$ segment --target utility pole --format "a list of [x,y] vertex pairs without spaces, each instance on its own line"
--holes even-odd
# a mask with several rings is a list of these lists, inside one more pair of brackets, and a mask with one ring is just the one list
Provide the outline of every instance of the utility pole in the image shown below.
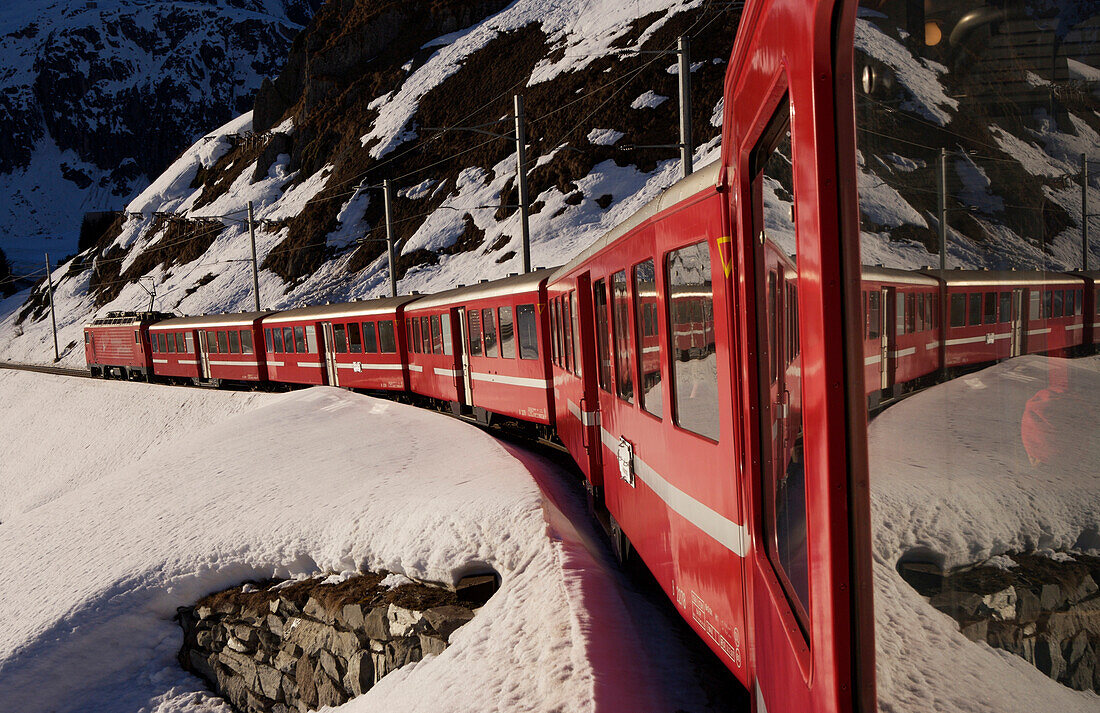
[[1086,154],[1082,152],[1081,157],[1082,174],[1081,185],[1081,198],[1082,202],[1081,217],[1082,257],[1082,269],[1088,271],[1089,246],[1088,237],[1088,166]]
[[254,299],[254,311],[258,312],[261,310],[260,303],[258,280],[258,272],[256,248],[253,202],[248,200],[248,224],[251,247],[251,257]]
[[397,280],[395,268],[395,255],[393,225],[392,204],[391,195],[392,189],[390,179],[385,179],[383,183],[384,199],[384,207],[390,283],[390,289],[391,297],[397,297]]
[[52,282],[52,278],[50,261],[48,253],[45,254],[46,264],[46,277],[49,299],[51,321],[52,325],[55,356],[54,363],[60,361],[57,333]]
[[946,149],[941,147],[938,169],[938,210],[939,230],[940,270],[946,270],[947,243],[946,194]]
[[693,172],[693,152],[691,118],[692,113],[691,100],[690,52],[689,39],[684,36],[678,38],[679,78],[680,120],[680,147],[682,167],[684,178]]
[[529,202],[527,185],[525,120],[522,96],[517,94],[514,98],[515,133],[517,152],[517,182],[521,228],[523,273],[531,273],[529,214]]

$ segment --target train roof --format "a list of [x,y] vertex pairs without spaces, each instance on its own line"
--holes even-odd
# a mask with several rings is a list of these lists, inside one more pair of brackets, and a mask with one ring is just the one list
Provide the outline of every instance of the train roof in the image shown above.
[[862,269],[862,280],[900,283],[939,287],[940,280],[920,271],[891,268],[887,268],[880,265],[870,266],[864,265]]
[[1100,283],[1100,270],[1074,270],[1068,274],[1070,274],[1076,277],[1080,277],[1091,281],[1095,283]]
[[552,282],[563,277],[594,255],[658,213],[707,188],[714,188],[717,184],[722,162],[716,160],[688,176],[683,178],[662,192],[635,213],[591,244],[567,264],[557,269],[548,279]]
[[85,328],[101,326],[136,326],[144,323],[173,318],[173,314],[151,311],[110,311],[106,316],[94,318],[92,322],[85,324]]
[[249,325],[264,317],[274,313],[271,311],[247,312],[178,317],[154,324],[150,329],[182,329],[196,327],[209,328],[207,327],[238,326]]
[[472,285],[459,287],[419,298],[409,310],[444,306],[461,300],[480,299],[536,290],[546,281],[557,268],[536,269],[530,273],[516,275]]
[[948,287],[958,287],[1002,285],[1033,285],[1068,284],[1081,286],[1083,279],[1063,272],[1043,271],[967,270],[963,269],[945,270],[924,269],[922,273],[942,279]]
[[309,306],[274,313],[263,321],[268,324],[305,320],[315,320],[333,318],[345,318],[351,316],[370,316],[379,314],[395,312],[398,308],[414,300],[418,299],[418,295],[401,295],[401,296],[351,302]]

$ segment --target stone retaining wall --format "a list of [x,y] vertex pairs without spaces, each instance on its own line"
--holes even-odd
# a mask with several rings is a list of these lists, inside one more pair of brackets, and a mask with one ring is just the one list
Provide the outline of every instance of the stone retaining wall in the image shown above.
[[898,568],[901,575],[936,607],[956,620],[964,636],[1017,654],[1060,683],[1075,689],[1100,691],[1100,558],[1082,554],[1050,553],[1003,555],[972,566],[959,568],[945,574],[933,563],[902,562]]
[[178,618],[185,636],[179,655],[181,666],[203,678],[212,689],[240,711],[282,713],[339,705],[369,689],[386,674],[404,665],[444,651],[454,630],[469,621],[497,587],[494,576],[464,578],[455,590],[413,582],[397,575],[367,573],[349,578],[334,576],[297,581],[252,583],[206,597],[194,606],[178,609]]

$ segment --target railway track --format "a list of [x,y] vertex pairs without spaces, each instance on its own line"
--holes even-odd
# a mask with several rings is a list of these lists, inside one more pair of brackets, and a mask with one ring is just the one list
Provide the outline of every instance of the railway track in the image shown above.
[[75,369],[60,367],[4,362],[0,362],[0,369],[28,371],[49,374],[76,377],[91,378],[90,373],[86,370]]

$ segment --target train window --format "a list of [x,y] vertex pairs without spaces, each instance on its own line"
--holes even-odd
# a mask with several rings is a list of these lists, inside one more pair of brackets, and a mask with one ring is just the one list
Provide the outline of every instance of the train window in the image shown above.
[[305,353],[306,351],[305,336],[304,327],[300,326],[292,327],[293,343],[295,347],[294,351],[297,353]]
[[194,346],[192,333],[189,332],[185,334],[185,338],[186,352],[192,354],[194,353]]
[[498,314],[500,330],[500,344],[502,357],[507,358],[515,358],[515,342],[514,329],[512,317],[512,308],[509,306],[501,306],[498,310]]
[[136,344],[140,344],[140,330],[135,330],[134,333],[134,343]]
[[347,353],[348,349],[345,325],[333,325],[334,347],[336,353]]
[[423,347],[423,353],[428,354],[433,354],[431,337],[430,318],[426,315],[421,317],[421,339]]
[[1033,321],[1041,319],[1041,296],[1039,292],[1031,289],[1029,297],[1029,319]]
[[91,340],[91,336],[89,332],[85,331],[84,334],[84,342],[85,344],[89,344]]
[[241,354],[239,332],[236,330],[229,330],[227,334],[229,347],[229,352],[235,354]]
[[484,340],[485,356],[490,357],[499,357],[499,352],[497,340],[497,333],[493,308],[484,308],[482,311],[482,321]]
[[270,328],[266,328],[264,331],[265,339],[265,343],[266,351],[269,353],[273,351],[273,341],[272,332]]
[[432,340],[432,350],[434,354],[444,354],[442,341],[440,319],[440,315],[432,315],[430,318],[430,329]]
[[538,348],[538,338],[535,306],[531,304],[522,304],[516,306],[516,325],[520,359],[537,359],[539,355]]
[[868,299],[869,308],[868,339],[878,339],[880,335],[881,314],[880,309],[880,301],[881,293],[877,290],[869,292]]
[[914,295],[915,301],[915,317],[914,321],[915,325],[915,332],[921,332],[925,331],[925,314],[924,295],[918,295]]
[[657,300],[654,261],[650,259],[634,266],[633,271],[635,320],[636,350],[640,367],[639,400],[641,406],[652,415],[662,418],[663,398],[661,383],[661,366],[663,359],[655,316]]
[[569,293],[562,296],[561,301],[563,313],[563,333],[565,340],[565,366],[568,371],[573,372],[574,370],[573,366],[575,361],[574,354],[574,346],[572,337],[570,309]]
[[476,309],[467,311],[467,329],[469,348],[469,354],[479,357],[482,353],[482,342],[480,320],[480,312]]
[[362,322],[363,351],[367,354],[374,354],[379,352],[378,338],[374,322]]
[[906,332],[906,294],[895,295],[896,321],[895,326],[897,335],[904,335]]
[[1043,292],[1042,299],[1042,318],[1048,319],[1053,315],[1052,304],[1053,296],[1052,291],[1047,290]]
[[166,333],[165,335],[167,339],[167,353],[175,353],[175,333]]
[[362,345],[359,326],[358,323],[353,322],[346,325],[346,331],[348,342],[349,352],[357,354],[362,352]]
[[406,335],[407,351],[411,353],[415,351],[415,344],[413,334],[413,320],[406,319],[406,329],[407,333]]
[[629,403],[633,403],[633,348],[630,342],[629,323],[629,295],[625,270],[621,270],[613,274],[612,279],[613,330],[617,395]]
[[995,292],[985,292],[984,299],[983,324],[989,324],[996,323],[997,296]]
[[965,325],[966,319],[966,294],[952,294],[950,302],[950,327],[961,327]]
[[218,330],[216,333],[216,342],[219,354],[229,354],[227,332],[223,330]]
[[242,330],[240,334],[242,354],[253,354],[253,342],[251,330]]
[[999,294],[999,322],[1010,322],[1012,318],[1012,293],[1008,292],[1004,292]]
[[905,295],[906,310],[905,321],[906,328],[905,331],[908,335],[916,331],[915,326],[915,294],[909,293]]
[[305,334],[307,346],[306,353],[318,353],[317,339],[316,334],[316,328],[312,325],[307,325],[305,328]]
[[968,311],[967,322],[968,326],[981,325],[982,307],[982,293],[970,293],[968,296]]
[[165,333],[164,332],[158,334],[159,353],[167,353],[167,345]]
[[285,349],[285,353],[294,353],[295,351],[294,345],[295,343],[293,327],[283,327],[283,334]]
[[1083,290],[1075,290],[1075,306],[1074,315],[1081,315],[1083,312]]
[[381,353],[397,353],[394,322],[391,320],[382,320],[377,323],[378,331],[379,349]]
[[[149,336],[150,336],[150,340],[151,350],[154,353],[159,353],[159,346],[157,338],[157,334],[151,332]],[[90,334],[85,332],[86,343],[90,343]]]
[[610,392],[610,357],[607,309],[607,298],[605,282],[602,278],[593,284],[594,297],[593,302],[595,314],[596,338],[598,369],[598,383],[601,389]]
[[579,318],[577,298],[577,290],[570,291],[570,296],[572,319],[572,341],[574,345],[574,373],[580,376],[582,373],[581,358],[582,350],[579,333]]
[[415,353],[421,353],[420,325],[418,317],[411,317],[407,324],[409,346],[411,351]]
[[284,351],[281,328],[274,328],[270,330],[272,339],[272,346],[270,350],[275,353],[281,353]]
[[441,335],[443,351],[443,355],[453,355],[453,350],[451,332],[451,313],[448,311],[441,316]]
[[553,363],[558,366],[562,366],[561,331],[560,308],[559,298],[555,297],[550,300],[551,352]]
[[1055,290],[1053,293],[1053,310],[1052,317],[1062,317],[1065,313],[1064,307],[1065,303],[1064,294],[1063,290]]
[[1095,310],[1096,314],[1100,316],[1100,289],[1097,289],[1094,294]]
[[710,255],[705,241],[667,253],[665,260],[665,274],[669,304],[669,334],[672,352],[671,383],[674,421],[682,428],[714,440],[719,438],[717,367],[715,351]]

